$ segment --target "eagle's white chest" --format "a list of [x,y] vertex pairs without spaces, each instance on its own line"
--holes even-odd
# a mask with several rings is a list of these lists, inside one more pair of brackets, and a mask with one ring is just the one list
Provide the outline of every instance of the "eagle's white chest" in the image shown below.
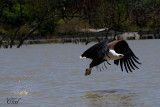
[[[119,54],[115,52],[114,50],[109,50],[108,56],[105,57],[105,60],[117,60],[117,59],[121,59],[123,57],[123,54]],[[109,57],[108,57],[109,56]]]

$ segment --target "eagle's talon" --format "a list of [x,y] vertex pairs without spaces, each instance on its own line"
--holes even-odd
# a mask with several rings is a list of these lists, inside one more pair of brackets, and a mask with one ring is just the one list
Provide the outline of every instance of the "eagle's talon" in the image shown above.
[[85,74],[85,76],[87,76],[91,74],[91,70],[90,69],[86,69]]

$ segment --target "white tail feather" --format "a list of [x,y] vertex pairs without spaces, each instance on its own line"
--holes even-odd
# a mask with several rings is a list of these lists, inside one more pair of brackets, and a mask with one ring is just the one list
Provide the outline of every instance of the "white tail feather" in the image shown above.
[[80,59],[85,58],[87,57],[84,57],[80,56]]

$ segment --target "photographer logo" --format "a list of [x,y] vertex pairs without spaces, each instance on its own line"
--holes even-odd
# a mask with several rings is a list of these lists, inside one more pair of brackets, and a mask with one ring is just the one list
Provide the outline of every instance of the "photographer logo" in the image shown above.
[[7,98],[7,104],[18,104],[21,98],[16,98],[10,97],[12,98]]

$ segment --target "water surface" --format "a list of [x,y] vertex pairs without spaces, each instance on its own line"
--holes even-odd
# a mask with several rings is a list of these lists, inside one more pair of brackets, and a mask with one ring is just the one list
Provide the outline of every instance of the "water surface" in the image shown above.
[[[0,104],[1,107],[11,107],[9,106],[24,107],[159,107],[160,105],[160,56],[160,40],[139,40],[135,41],[129,40],[131,41],[127,41],[134,52],[143,64],[139,66],[140,69],[136,70],[132,73],[121,72],[121,69],[115,65],[110,60],[111,66],[107,65],[108,69],[104,71],[100,71],[95,68],[93,69],[92,74],[88,76],[84,76],[84,72],[86,68],[88,68],[90,61],[89,59],[79,59],[79,57],[84,51],[95,43],[90,43],[89,45],[79,44],[78,45],[67,43],[69,44],[53,44],[31,45],[23,46],[19,49],[15,48],[11,49],[0,49]],[[7,104],[7,98],[14,98],[18,99],[21,98],[17,104]]]

